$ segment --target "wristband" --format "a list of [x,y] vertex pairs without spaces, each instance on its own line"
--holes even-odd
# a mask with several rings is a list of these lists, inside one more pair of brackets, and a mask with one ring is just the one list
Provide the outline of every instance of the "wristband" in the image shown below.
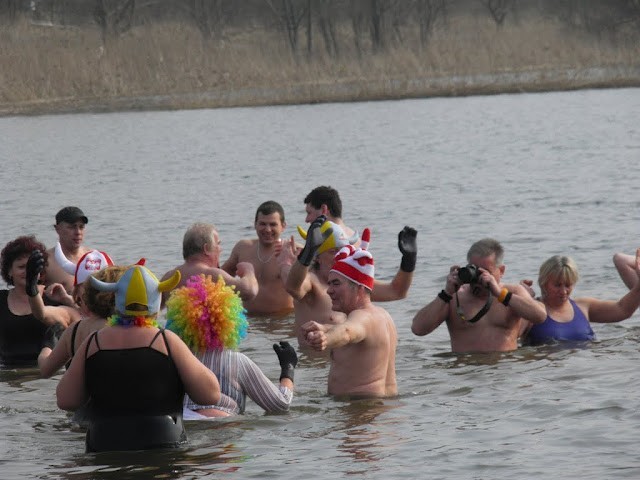
[[499,302],[503,303],[506,297],[509,292],[507,288],[503,288],[500,293],[497,299],[498,299]]
[[294,373],[295,367],[290,364],[285,367],[281,367],[281,374],[279,380],[282,380],[283,378],[287,378],[293,382],[294,382]]
[[443,289],[438,295],[439,298],[443,301],[448,304],[451,301],[452,297],[451,295],[450,295]]
[[409,273],[414,271],[416,263],[417,257],[416,253],[407,253],[402,256],[400,268],[403,271]]
[[503,305],[508,306],[512,296],[512,294],[510,291],[505,297],[503,301],[502,300]]

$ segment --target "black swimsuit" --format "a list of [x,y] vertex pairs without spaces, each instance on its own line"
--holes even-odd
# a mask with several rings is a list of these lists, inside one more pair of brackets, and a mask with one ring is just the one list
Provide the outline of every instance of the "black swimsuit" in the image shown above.
[[[3,365],[12,366],[36,366],[39,353],[43,347],[55,344],[56,329],[49,327],[37,319],[32,314],[22,315],[16,315],[11,312],[8,305],[8,298],[9,290],[0,290],[0,360]],[[45,297],[45,305],[51,304]]]
[[[156,448],[174,447],[187,441],[182,419],[182,407],[185,389],[171,355],[164,331],[160,330],[154,337],[148,347],[106,350],[100,349],[97,332],[90,336],[85,354],[85,382],[89,398],[90,420],[86,438],[88,451],[138,450]],[[160,334],[164,340],[168,355],[150,347]],[[86,358],[90,343],[94,341],[99,351]]]

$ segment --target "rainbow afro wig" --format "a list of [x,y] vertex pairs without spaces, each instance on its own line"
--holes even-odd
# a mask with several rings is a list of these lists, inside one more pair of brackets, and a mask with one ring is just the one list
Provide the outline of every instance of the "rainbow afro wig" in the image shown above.
[[236,349],[242,339],[246,338],[248,325],[246,313],[239,295],[233,286],[227,286],[221,277],[214,283],[211,277],[202,274],[188,279],[186,285],[172,291],[167,301],[166,328],[179,335],[192,351],[201,352],[211,349],[229,348]]

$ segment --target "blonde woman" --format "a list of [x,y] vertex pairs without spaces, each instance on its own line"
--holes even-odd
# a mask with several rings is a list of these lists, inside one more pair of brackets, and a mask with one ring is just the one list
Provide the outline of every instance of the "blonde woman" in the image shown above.
[[[541,289],[541,296],[539,300],[546,308],[547,316],[543,324],[529,325],[522,337],[524,346],[566,341],[590,341],[595,339],[595,335],[589,322],[602,323],[610,323],[622,321],[630,317],[640,305],[640,282],[636,282],[635,286],[625,295],[617,301],[603,300],[587,297],[572,299],[571,294],[579,278],[577,266],[573,259],[569,257],[556,255],[545,261],[540,268],[538,282]],[[640,279],[640,248],[636,253],[634,269],[636,274]]]

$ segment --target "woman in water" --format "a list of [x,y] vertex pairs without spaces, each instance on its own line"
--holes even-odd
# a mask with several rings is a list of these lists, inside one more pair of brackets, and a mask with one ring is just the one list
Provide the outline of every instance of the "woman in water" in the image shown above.
[[[540,268],[538,282],[541,289],[540,301],[544,304],[547,312],[547,318],[543,323],[534,325],[529,324],[523,334],[523,345],[536,345],[561,341],[590,341],[596,338],[589,322],[602,323],[610,323],[622,321],[630,317],[640,305],[640,281],[629,292],[617,301],[608,301],[587,297],[572,299],[571,294],[579,277],[576,263],[569,257],[556,255],[545,261]],[[637,250],[635,261],[635,274],[640,278],[640,249]]]
[[175,288],[181,278],[179,272],[161,283],[145,266],[134,265],[128,269],[116,283],[109,283],[90,277],[93,286],[102,291],[115,293],[116,314],[109,319],[107,326],[91,334],[80,346],[70,365],[57,386],[56,392],[59,409],[75,411],[88,403],[89,421],[86,438],[87,451],[138,450],[156,448],[175,447],[187,441],[182,419],[182,405],[185,392],[202,404],[214,404],[220,400],[220,387],[216,376],[196,358],[182,340],[172,332],[159,328],[155,320],[160,309],[162,292]]
[[[7,243],[0,254],[0,269],[3,280],[12,288],[0,291],[0,361],[7,366],[34,366],[43,347],[53,348],[61,331],[80,315],[74,316],[72,307],[59,317],[54,317],[41,321],[34,316],[29,299],[42,293],[43,286],[39,285],[39,274],[32,276],[28,282],[27,265],[31,253],[36,250],[41,254],[42,264],[46,266],[47,256],[46,247],[33,236],[21,236]],[[46,305],[50,304],[49,300],[45,299]]]

